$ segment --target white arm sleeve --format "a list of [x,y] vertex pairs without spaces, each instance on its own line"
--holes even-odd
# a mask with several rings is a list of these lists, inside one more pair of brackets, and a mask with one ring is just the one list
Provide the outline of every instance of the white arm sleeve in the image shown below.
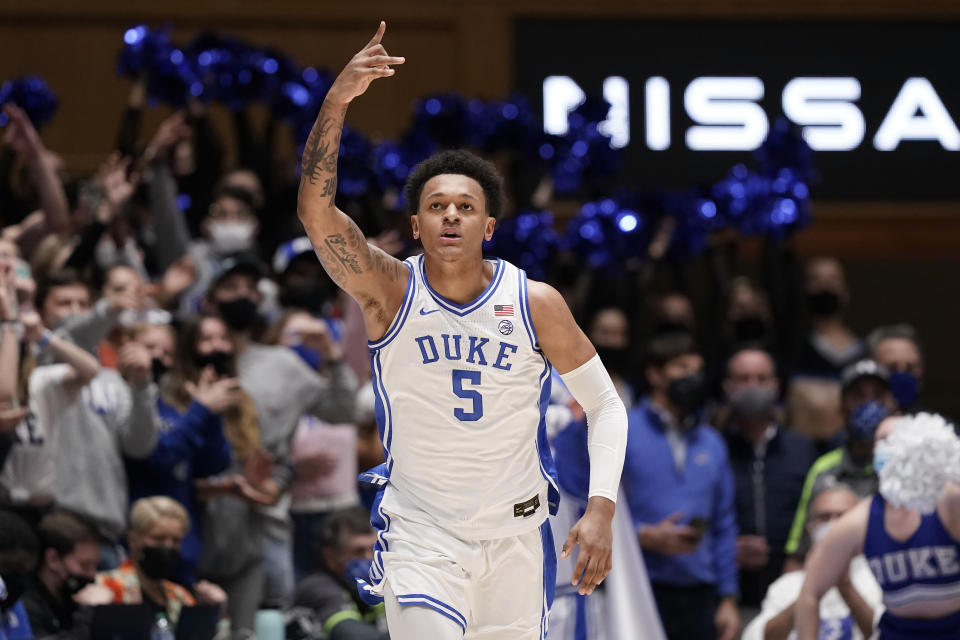
[[616,502],[625,455],[627,439],[627,418],[625,408],[615,389],[614,385],[599,356],[595,356],[577,368],[560,376],[572,395],[583,408],[587,416],[588,436],[588,449],[590,464],[589,497],[601,496]]

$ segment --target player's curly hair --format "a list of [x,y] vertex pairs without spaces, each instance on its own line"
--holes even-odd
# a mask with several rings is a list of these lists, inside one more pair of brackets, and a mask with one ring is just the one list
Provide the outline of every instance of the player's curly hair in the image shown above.
[[412,216],[417,214],[424,184],[433,177],[444,174],[464,175],[477,181],[484,192],[487,214],[495,218],[499,218],[505,207],[503,179],[493,164],[466,150],[446,150],[433,155],[417,165],[408,177],[404,190],[408,208]]

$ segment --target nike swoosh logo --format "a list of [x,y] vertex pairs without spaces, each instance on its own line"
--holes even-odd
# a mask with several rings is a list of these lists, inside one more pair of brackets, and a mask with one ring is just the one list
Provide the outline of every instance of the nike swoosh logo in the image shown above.
[[425,316],[439,311],[439,309],[434,309],[429,311],[425,311],[425,309],[421,307],[420,311],[420,315]]

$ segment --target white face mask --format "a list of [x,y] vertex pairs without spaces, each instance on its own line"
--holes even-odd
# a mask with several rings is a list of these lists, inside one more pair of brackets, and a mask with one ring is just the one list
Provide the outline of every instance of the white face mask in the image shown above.
[[816,544],[823,540],[832,526],[833,522],[832,521],[819,525],[812,529],[810,533],[813,544]]
[[255,225],[249,222],[235,221],[218,221],[209,223],[209,233],[212,247],[217,253],[225,255],[247,250],[252,246]]

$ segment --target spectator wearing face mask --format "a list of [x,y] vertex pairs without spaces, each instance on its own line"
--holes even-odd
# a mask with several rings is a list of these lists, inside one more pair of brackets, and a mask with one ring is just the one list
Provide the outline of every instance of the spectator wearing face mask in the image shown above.
[[809,319],[808,330],[800,341],[792,363],[792,372],[787,399],[793,427],[815,440],[827,441],[843,429],[843,417],[840,411],[839,384],[840,374],[845,368],[866,356],[866,346],[847,325],[844,313],[850,302],[850,293],[842,265],[836,258],[820,257],[809,261],[806,266],[803,287]]
[[0,510],[0,640],[30,640],[34,637],[24,605],[21,599],[29,583],[29,578],[35,567],[39,550],[39,543],[29,524],[13,512]]
[[281,500],[271,507],[263,507],[258,511],[264,526],[267,575],[265,599],[268,603],[286,605],[293,595],[294,581],[291,526],[289,511],[289,487],[292,476],[291,441],[301,417],[305,414],[311,414],[329,423],[343,423],[353,421],[355,408],[356,378],[343,360],[339,346],[327,335],[317,342],[322,361],[319,372],[314,370],[288,347],[261,344],[253,340],[253,329],[260,320],[258,307],[261,297],[256,285],[262,273],[257,262],[239,260],[217,278],[207,295],[208,308],[218,310],[229,329],[237,360],[237,375],[243,388],[250,396],[258,411],[263,447],[271,454],[274,477],[283,493]]
[[588,335],[603,363],[610,374],[619,395],[627,408],[631,407],[635,400],[634,375],[640,368],[639,363],[633,359],[630,347],[630,325],[627,316],[621,309],[614,307],[606,307],[597,310],[588,325]]
[[[237,442],[235,454],[242,458],[247,452],[245,443],[257,434],[256,414],[251,401],[241,390],[233,372],[233,350],[224,324],[218,317],[208,315],[190,318],[180,328],[175,347],[167,357],[173,366],[168,375],[157,380],[160,385],[157,407],[160,423],[157,445],[147,459],[126,459],[131,502],[152,495],[164,495],[174,499],[186,508],[194,525],[186,535],[182,547],[182,560],[173,580],[190,588],[196,581],[196,568],[201,558],[201,512],[195,485],[196,480],[223,473],[231,464],[231,447],[225,434],[225,426]],[[147,327],[135,335],[134,339],[142,342],[155,332]]]
[[890,389],[901,413],[914,414],[925,411],[921,398],[925,371],[923,354],[916,331],[912,326],[904,324],[879,327],[869,334],[867,341],[873,359],[890,373]]
[[332,513],[324,523],[321,535],[323,570],[309,576],[298,584],[294,601],[295,606],[309,609],[330,640],[387,640],[383,605],[369,606],[360,598],[355,578],[366,579],[373,559],[373,547],[377,537],[370,524],[369,513],[358,507]]
[[[841,581],[824,595],[819,604],[820,618],[820,637],[862,640],[872,635],[875,612],[882,607],[882,592],[863,555],[858,555],[851,562]],[[795,637],[794,618],[796,603],[806,576],[805,568],[785,574],[773,583],[766,592],[761,613],[744,630],[741,640],[782,640]],[[859,497],[848,487],[837,485],[818,494],[809,504],[807,531],[814,547],[820,543],[834,522],[857,505]]]
[[673,291],[654,297],[651,310],[652,324],[649,328],[649,332],[652,337],[673,333],[687,333],[691,335],[696,335],[697,327],[694,307],[691,298],[683,292]]
[[151,357],[151,376],[154,383],[159,385],[164,375],[170,370],[174,363],[175,344],[178,333],[168,321],[170,316],[162,311],[146,313],[145,321],[134,325],[126,331],[127,338],[131,339],[144,347]]
[[190,527],[189,517],[184,509],[175,501],[162,495],[141,499],[134,503],[130,513],[130,527],[127,535],[130,557],[115,570],[96,574],[96,585],[109,591],[112,596],[111,602],[118,604],[146,604],[156,614],[166,617],[175,626],[183,608],[201,604],[222,604],[225,599],[221,591],[213,585],[205,585],[204,591],[198,590],[196,600],[190,592],[170,580],[177,568],[183,539]]
[[623,475],[628,504],[638,535],[657,604],[668,639],[675,640],[717,639],[732,640],[738,632],[736,542],[737,531],[733,480],[726,446],[721,436],[700,418],[706,394],[704,363],[689,334],[671,333],[652,340],[647,351],[645,372],[651,393],[628,413],[629,426],[627,452]]
[[39,638],[82,628],[90,621],[74,598],[95,581],[100,552],[99,537],[94,529],[77,516],[65,511],[55,511],[45,515],[37,529],[41,547],[40,564],[36,573],[31,579],[23,600],[34,634]]
[[895,406],[889,387],[889,373],[873,360],[862,360],[845,369],[842,376],[842,406],[846,421],[846,440],[843,445],[823,455],[816,460],[807,475],[785,550],[789,556],[805,555],[806,550],[803,536],[808,505],[811,496],[828,487],[838,484],[848,485],[859,497],[866,497],[876,494],[878,487],[878,481],[872,465],[875,432],[880,423],[891,414]]
[[[360,504],[356,479],[358,471],[358,439],[357,426],[353,421],[345,424],[332,424],[308,414],[301,417],[291,444],[291,457],[294,467],[294,475],[291,485],[291,513],[294,523],[294,567],[297,580],[318,568],[322,562],[318,545],[322,524],[329,513]],[[284,345],[292,349],[313,369],[319,368],[324,352],[330,353],[333,324],[329,320],[317,318],[304,311],[294,311],[283,314],[271,327],[265,336],[264,343]]]
[[768,350],[774,347],[775,339],[771,309],[765,294],[751,283],[747,278],[740,277],[732,280],[727,305],[726,325],[725,332],[729,353],[747,346],[761,347]]
[[201,225],[202,239],[193,243],[188,252],[195,269],[195,281],[181,297],[180,312],[186,314],[197,311],[201,308],[204,296],[214,282],[229,265],[224,265],[227,258],[255,250],[255,244],[259,226],[251,196],[245,189],[225,185],[218,190]]
[[783,425],[781,413],[778,409],[779,384],[772,356],[761,349],[744,348],[734,353],[728,362],[723,386],[729,412],[725,432],[735,483],[737,522],[740,534],[737,539],[737,559],[740,570],[740,605],[746,607],[758,607],[768,587],[782,572],[785,559],[784,548],[801,494],[805,477],[816,457],[815,448],[809,440]]
[[317,258],[309,238],[302,236],[289,241],[280,246],[275,252],[272,266],[278,282],[278,299],[282,308],[302,310],[316,316],[329,315],[329,307],[336,297],[336,289]]

